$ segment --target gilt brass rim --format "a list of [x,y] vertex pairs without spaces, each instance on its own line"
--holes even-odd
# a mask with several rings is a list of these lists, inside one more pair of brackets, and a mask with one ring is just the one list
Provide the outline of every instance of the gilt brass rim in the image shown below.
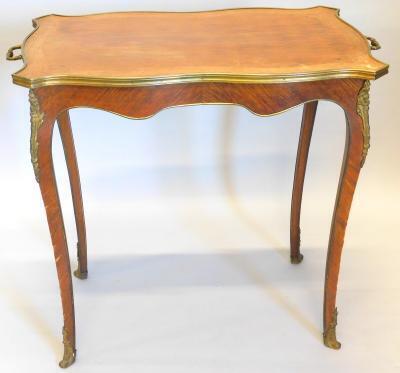
[[13,82],[24,87],[34,89],[45,86],[64,85],[74,85],[112,87],[137,87],[189,83],[214,83],[259,84],[273,84],[284,83],[305,82],[334,79],[347,78],[356,78],[366,80],[374,80],[387,73],[386,70],[376,74],[369,72],[353,70],[341,71],[343,70],[334,70],[303,74],[271,75],[254,75],[250,74],[246,75],[220,74],[197,74],[170,76],[164,76],[144,78],[140,77],[135,78],[95,77],[65,76],[50,76],[31,80],[17,75],[13,74]]
[[[246,74],[212,73],[198,73],[170,76],[134,77],[125,78],[117,77],[99,77],[56,75],[58,76],[48,76],[32,79],[22,77],[17,75],[27,67],[27,60],[24,51],[24,47],[28,40],[39,28],[38,20],[49,16],[68,17],[80,17],[107,14],[111,14],[109,13],[96,13],[76,16],[52,14],[42,16],[34,19],[33,22],[34,29],[23,41],[21,50],[24,63],[22,68],[12,75],[13,83],[27,88],[34,89],[45,86],[64,85],[74,85],[104,87],[136,87],[188,83],[199,83],[203,82],[212,83],[255,84],[271,84],[305,82],[334,79],[347,78],[353,78],[367,80],[374,80],[388,73],[389,65],[386,64],[382,69],[376,72],[363,70],[346,69],[340,70],[329,70],[306,73],[274,74]],[[238,10],[276,9],[285,10],[307,10],[319,8],[330,9],[336,11],[336,18],[351,28],[364,38],[368,49],[368,53],[370,57],[378,62],[383,63],[375,58],[371,53],[370,45],[366,36],[353,26],[340,18],[340,10],[336,8],[324,6],[315,6],[306,8],[286,8],[258,7],[240,8],[220,9],[200,11],[171,12],[155,11],[113,12],[110,13],[196,13],[219,12]]]

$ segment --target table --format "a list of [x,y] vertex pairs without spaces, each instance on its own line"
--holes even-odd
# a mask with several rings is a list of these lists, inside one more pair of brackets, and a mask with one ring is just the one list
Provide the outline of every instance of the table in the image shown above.
[[[370,51],[381,48],[376,40],[365,36],[340,18],[337,8],[314,7],[305,9],[248,8],[199,12],[127,12],[74,16],[49,15],[33,20],[34,30],[20,46],[11,47],[7,54],[9,60],[23,59],[24,67],[13,75],[13,82],[29,89],[31,121],[30,151],[35,177],[40,186],[51,236],[60,288],[64,322],[63,332],[64,354],[60,366],[64,368],[73,364],[76,354],[74,305],[69,254],[53,166],[51,149],[53,128],[57,121],[62,139],[71,186],[78,239],[78,268],[74,273],[79,279],[86,279],[88,274],[86,232],[79,174],[68,110],[78,107],[101,109],[131,118],[147,118],[168,107],[184,105],[220,103],[240,105],[259,115],[272,115],[304,103],[293,187],[290,228],[290,259],[293,264],[301,263],[303,257],[300,251],[300,211],[307,160],[318,100],[332,100],[344,110],[347,124],[346,144],[329,239],[326,267],[323,319],[323,339],[326,346],[335,349],[341,348],[336,336],[337,315],[336,298],[340,261],[347,221],[356,184],[370,145],[369,120],[369,98],[370,82],[388,73],[388,65],[373,58]],[[14,54],[20,48],[23,54]]]

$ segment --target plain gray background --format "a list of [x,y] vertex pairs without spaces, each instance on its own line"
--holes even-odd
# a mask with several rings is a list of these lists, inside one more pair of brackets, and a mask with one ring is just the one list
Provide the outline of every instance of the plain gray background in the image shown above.
[[[358,185],[346,236],[338,294],[340,352],[326,349],[321,342],[323,281],[327,241],[344,143],[344,115],[340,108],[326,101],[319,104],[305,186],[302,215],[302,247],[306,258],[299,267],[288,264],[290,197],[302,107],[298,107],[276,117],[256,117],[243,108],[210,105],[166,110],[146,121],[131,121],[108,113],[86,109],[73,110],[71,114],[82,181],[88,235],[89,279],[84,282],[74,279],[78,359],[70,372],[253,372],[400,372],[399,221],[399,116],[399,0],[388,1],[178,1],[17,1],[3,3],[0,18],[0,49],[5,53],[9,46],[19,43],[31,30],[31,19],[45,14],[79,14],[124,10],[199,10],[241,7],[308,7],[320,4],[341,8],[341,16],[364,33],[378,39],[383,47],[373,55],[390,65],[390,74],[371,84],[371,148]],[[0,370],[8,372],[55,372],[62,352],[61,337],[62,321],[57,279],[49,234],[40,194],[30,163],[28,90],[12,85],[10,75],[21,67],[22,63],[1,60],[0,142],[0,269]],[[76,264],[75,253],[76,237],[67,176],[57,130],[54,139],[54,156],[73,268]]]

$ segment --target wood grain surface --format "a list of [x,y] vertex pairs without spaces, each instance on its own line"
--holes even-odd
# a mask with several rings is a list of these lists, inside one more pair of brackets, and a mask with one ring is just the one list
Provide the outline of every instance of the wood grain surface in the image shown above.
[[80,16],[64,16],[52,15],[39,18],[34,21],[38,29],[29,36],[23,47],[25,67],[14,75],[14,83],[33,88],[43,85],[64,84],[129,86],[143,84],[160,84],[178,79],[189,81],[211,81],[230,82],[235,79],[239,82],[246,79],[255,82],[279,82],[344,77],[374,79],[387,72],[388,66],[372,57],[368,41],[361,33],[339,18],[336,9],[324,7],[315,7],[306,9],[283,9],[255,8],[186,13],[172,12],[136,12],[114,13]]

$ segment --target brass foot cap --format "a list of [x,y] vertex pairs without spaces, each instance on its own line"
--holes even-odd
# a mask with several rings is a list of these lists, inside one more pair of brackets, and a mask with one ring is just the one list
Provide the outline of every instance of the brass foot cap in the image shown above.
[[333,349],[338,350],[341,348],[341,343],[336,340],[337,339],[332,339],[325,336],[324,337],[324,345],[329,348]]
[[76,353],[74,352],[72,353],[64,353],[64,355],[63,359],[59,362],[59,366],[62,368],[67,368],[72,365],[75,361]]
[[303,254],[299,253],[295,255],[291,255],[290,258],[292,264],[298,264],[302,262],[303,260]]
[[87,271],[83,272],[82,272],[79,268],[73,272],[74,276],[82,280],[88,278],[88,273]]

